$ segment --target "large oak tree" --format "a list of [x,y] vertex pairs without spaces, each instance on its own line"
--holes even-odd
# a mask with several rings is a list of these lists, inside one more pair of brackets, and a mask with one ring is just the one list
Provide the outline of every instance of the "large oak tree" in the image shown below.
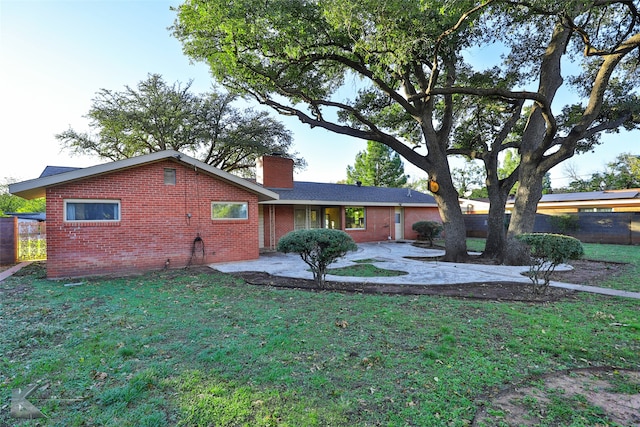
[[238,2],[190,0],[179,6],[174,33],[183,43],[186,54],[195,59],[207,61],[215,77],[228,88],[251,96],[281,113],[295,116],[305,123],[342,134],[386,144],[407,160],[427,172],[440,186],[434,195],[439,206],[447,238],[445,259],[452,261],[466,258],[465,227],[456,192],[451,179],[447,154],[450,134],[454,121],[453,94],[419,96],[441,87],[451,88],[455,84],[460,49],[467,45],[469,33],[460,17],[473,7],[471,1],[441,2],[436,8],[426,8],[418,1],[343,0],[314,2],[298,1],[267,1],[247,0]]
[[[435,195],[446,228],[446,260],[460,260],[466,256],[464,223],[447,157],[455,153],[482,160],[487,171],[487,184],[492,204],[491,230],[503,230],[504,202],[515,181],[520,181],[510,232],[515,234],[531,230],[545,172],[580,149],[596,142],[598,133],[625,125],[633,129],[637,103],[637,63],[633,63],[631,52],[639,47],[638,16],[635,2],[629,1],[472,1],[416,1],[332,0],[312,2],[286,0],[226,2],[219,0],[188,0],[179,7],[174,31],[190,57],[208,62],[213,73],[224,85],[309,124],[347,135],[386,144],[438,182],[439,190]],[[560,108],[553,102],[567,75],[561,71],[563,62],[578,62],[577,50],[585,51],[576,79],[566,78],[582,89],[585,102]],[[501,48],[505,56],[492,68],[474,67],[463,60],[465,52]],[[515,173],[503,178],[497,175],[498,155],[509,146],[520,150],[521,162]],[[500,256],[504,245],[504,230],[489,238]]]
[[[517,171],[519,184],[509,228],[509,237],[532,231],[537,206],[542,194],[545,174],[553,167],[582,150],[587,150],[597,143],[603,132],[617,132],[621,127],[638,130],[640,107],[638,93],[640,74],[638,70],[638,55],[640,51],[640,18],[637,1],[596,0],[560,2],[543,1],[523,2],[497,2],[492,25],[500,31],[485,30],[509,48],[504,63],[517,73],[520,84],[533,83],[536,88],[535,92],[490,90],[494,94],[512,102],[518,99],[533,101],[526,117],[526,123],[519,134],[519,149],[521,161]],[[564,105],[561,91],[571,86],[580,98],[578,103]],[[519,251],[508,249],[503,255],[507,264],[517,259],[509,259]],[[572,64],[576,71],[567,70]]]
[[91,108],[87,116],[92,133],[69,129],[55,136],[71,152],[94,155],[111,160],[117,160],[169,149],[185,152],[210,165],[245,176],[251,175],[257,157],[275,152],[290,155],[299,167],[304,165],[304,160],[296,157],[296,153],[290,153],[292,141],[291,133],[279,122],[270,117],[267,112],[236,108],[233,103],[238,99],[238,95],[213,91],[203,94],[195,94],[190,91],[191,83],[168,85],[159,74],[150,74],[147,79],[138,83],[137,87],[126,86],[123,91],[101,89],[93,100]]

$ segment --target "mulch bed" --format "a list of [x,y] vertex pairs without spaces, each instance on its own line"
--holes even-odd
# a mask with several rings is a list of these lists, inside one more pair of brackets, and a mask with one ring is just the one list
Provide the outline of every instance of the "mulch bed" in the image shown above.
[[441,285],[409,285],[327,281],[325,289],[318,288],[313,280],[275,276],[262,272],[249,271],[233,273],[233,275],[241,278],[249,284],[256,285],[316,291],[334,291],[352,293],[380,294],[421,295],[432,295],[478,299],[483,299],[538,302],[553,301],[569,297],[575,292],[568,290],[555,288],[551,288],[546,295],[534,295],[527,283],[508,282],[472,283]]

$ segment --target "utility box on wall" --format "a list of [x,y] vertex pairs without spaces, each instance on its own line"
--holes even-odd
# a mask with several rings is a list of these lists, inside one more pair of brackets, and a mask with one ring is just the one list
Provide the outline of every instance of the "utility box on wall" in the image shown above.
[[0,218],[0,265],[5,265],[17,263],[18,245],[18,218],[13,217],[4,218]]

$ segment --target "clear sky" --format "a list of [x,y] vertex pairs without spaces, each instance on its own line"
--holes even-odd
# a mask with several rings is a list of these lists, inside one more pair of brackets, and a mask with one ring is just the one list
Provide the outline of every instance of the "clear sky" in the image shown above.
[[[205,64],[193,64],[182,54],[181,45],[168,31],[176,16],[169,7],[181,1],[151,0],[0,0],[0,181],[9,178],[20,180],[36,178],[47,165],[84,167],[105,162],[97,158],[73,156],[63,150],[54,136],[70,127],[78,131],[89,131],[88,122],[83,116],[88,112],[95,94],[102,88],[117,91],[123,90],[125,85],[134,86],[150,73],[160,73],[168,84],[193,80],[192,91],[200,93],[210,90],[212,82]],[[294,148],[307,160],[308,168],[296,174],[295,180],[333,182],[346,178],[346,166],[354,163],[355,155],[367,146],[364,141],[337,135],[317,128],[312,129],[294,119],[273,114],[294,133]],[[620,153],[633,151],[640,135],[636,134],[621,134],[609,139],[592,154],[575,157],[571,160],[581,173],[587,175],[601,170]],[[406,172],[411,175],[411,180],[426,177],[425,173],[405,162]],[[553,187],[566,184],[560,179],[564,174],[561,166],[552,171]]]

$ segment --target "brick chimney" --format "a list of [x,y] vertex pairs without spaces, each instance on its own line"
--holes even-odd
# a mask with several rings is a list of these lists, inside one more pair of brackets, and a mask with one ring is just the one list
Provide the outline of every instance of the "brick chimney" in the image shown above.
[[292,159],[275,155],[266,155],[257,159],[256,166],[256,182],[267,188],[293,188],[293,174],[294,162]]

